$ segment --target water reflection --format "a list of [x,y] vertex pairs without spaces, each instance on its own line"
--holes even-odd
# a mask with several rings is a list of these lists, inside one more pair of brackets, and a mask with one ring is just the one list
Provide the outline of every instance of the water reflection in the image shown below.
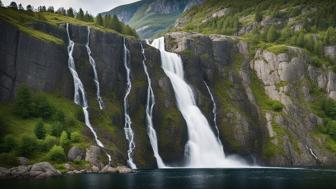
[[284,169],[174,169],[166,170],[143,170],[130,174],[93,174],[73,175],[51,178],[40,180],[1,180],[0,183],[2,189],[33,189],[37,188],[60,189],[133,189],[197,189],[209,188],[212,189],[223,188],[228,189],[232,188],[239,189],[247,188],[252,189],[268,188],[273,189],[294,188],[299,189],[308,188],[336,188],[336,184],[334,181],[336,177],[336,171],[324,170],[302,169],[298,170]]

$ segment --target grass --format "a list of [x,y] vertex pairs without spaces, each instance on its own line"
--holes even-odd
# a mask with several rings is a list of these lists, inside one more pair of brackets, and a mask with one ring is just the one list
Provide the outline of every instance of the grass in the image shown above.
[[272,46],[267,48],[266,50],[267,50],[277,55],[283,53],[288,53],[288,47],[285,45],[281,44],[279,45],[272,45]]

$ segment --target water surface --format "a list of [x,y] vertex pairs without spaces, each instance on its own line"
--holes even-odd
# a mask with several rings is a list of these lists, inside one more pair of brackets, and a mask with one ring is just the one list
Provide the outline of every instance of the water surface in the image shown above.
[[299,189],[331,189],[336,188],[336,170],[318,169],[169,169],[167,170],[140,170],[135,173],[127,174],[92,174],[70,175],[38,180],[0,180],[0,185],[2,189],[76,189],[84,188],[82,189],[195,189],[201,189],[205,188],[216,189],[231,189],[235,188],[240,189],[244,188],[253,189],[288,189],[292,188]]

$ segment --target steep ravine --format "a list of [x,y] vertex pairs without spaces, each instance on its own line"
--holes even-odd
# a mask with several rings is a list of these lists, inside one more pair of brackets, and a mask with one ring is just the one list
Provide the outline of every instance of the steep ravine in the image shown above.
[[[278,55],[261,49],[256,52],[254,57],[248,57],[248,45],[238,39],[217,35],[208,36],[192,33],[170,33],[165,36],[167,50],[179,53],[182,57],[186,80],[192,86],[198,106],[213,127],[212,102],[204,82],[205,80],[213,93],[217,108],[217,122],[222,143],[226,154],[238,154],[251,162],[256,161],[259,165],[283,166],[296,165],[321,165],[335,164],[336,160],[333,152],[323,145],[323,139],[317,137],[313,133],[322,121],[306,104],[310,102],[309,93],[304,92],[313,85],[317,85],[333,97],[333,74],[308,65],[309,57],[299,50],[291,49],[286,53]],[[100,83],[101,93],[106,108],[100,110],[96,100],[96,88],[93,74],[85,46],[87,38],[87,27],[70,25],[70,35],[76,44],[73,54],[78,72],[88,95],[91,122],[112,158],[112,165],[125,165],[127,157],[127,144],[124,133],[123,100],[126,88],[125,69],[123,63],[123,37],[115,33],[108,33],[91,29],[90,42],[91,55],[95,60]],[[182,165],[184,158],[184,146],[187,140],[187,130],[185,122],[176,106],[175,97],[171,84],[162,69],[159,51],[139,40],[127,38],[126,44],[131,53],[130,61],[132,89],[129,98],[129,112],[133,122],[132,127],[135,134],[135,147],[134,161],[139,168],[155,168],[156,164],[146,131],[145,114],[147,91],[147,81],[142,62],[141,43],[144,47],[148,72],[151,78],[156,103],[154,108],[153,121],[157,134],[160,154],[166,165]],[[64,40],[64,45],[59,45],[31,37],[5,22],[0,21],[0,62],[0,96],[2,101],[9,101],[15,99],[15,92],[20,83],[25,83],[33,89],[40,90],[56,95],[63,96],[72,100],[73,96],[73,82],[67,66],[67,39],[64,24],[57,27],[40,24],[34,27],[58,36]],[[281,111],[275,111],[262,103],[263,97],[281,103],[283,107]],[[82,134],[92,137],[86,128]],[[265,90],[263,95],[256,93],[260,89]],[[317,155],[318,161],[312,155],[310,149]],[[103,163],[107,164],[107,159],[103,156]]]

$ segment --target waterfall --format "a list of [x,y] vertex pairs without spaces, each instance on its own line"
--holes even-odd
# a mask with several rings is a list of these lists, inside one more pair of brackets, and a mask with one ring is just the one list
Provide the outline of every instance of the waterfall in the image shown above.
[[193,168],[238,167],[243,166],[240,162],[233,158],[233,159],[225,157],[223,148],[210,128],[208,121],[197,106],[195,101],[193,92],[191,88],[184,79],[184,72],[181,58],[175,53],[165,51],[164,36],[153,41],[151,45],[160,50],[162,66],[163,70],[170,80],[174,90],[178,108],[186,122],[188,130],[189,139],[185,147],[185,154],[187,161],[186,167]]
[[211,99],[213,106],[212,112],[213,114],[213,120],[214,124],[217,134],[217,139],[220,144],[221,145],[222,145],[221,141],[219,137],[219,131],[217,123],[217,108],[216,103],[213,96],[211,91],[209,87],[205,81],[203,81],[207,89]]
[[123,41],[124,49],[124,57],[123,62],[124,60],[124,66],[126,71],[127,87],[126,92],[124,98],[124,110],[125,122],[124,129],[126,137],[126,139],[128,142],[128,149],[127,154],[128,152],[128,158],[127,162],[129,166],[133,169],[138,169],[133,161],[132,155],[135,148],[134,137],[134,133],[131,126],[132,122],[130,117],[128,113],[128,97],[130,93],[132,87],[131,82],[130,75],[130,71],[131,71],[128,64],[129,64],[129,55],[130,57],[129,51],[126,45],[126,41],[124,37]]
[[[87,126],[93,135],[95,139],[97,145],[104,149],[104,147],[103,143],[99,140],[97,135],[90,122],[88,109],[88,105],[84,88],[84,86],[80,79],[76,70],[75,64],[73,56],[73,52],[75,44],[71,39],[69,31],[69,25],[67,22],[66,27],[66,29],[69,43],[67,48],[68,52],[68,67],[73,78],[74,84],[74,102],[82,107],[84,115],[85,121],[86,126]],[[110,163],[111,161],[111,157],[107,152],[106,154],[109,160]]]
[[91,51],[89,46],[90,38],[90,28],[88,25],[87,30],[87,42],[85,46],[86,46],[88,57],[89,55],[89,61],[92,67],[94,75],[94,80],[96,87],[96,91],[97,101],[101,110],[102,110],[104,105],[103,102],[103,101],[100,95],[100,86],[98,78],[98,74],[96,69],[96,65],[95,61],[91,55]]
[[142,61],[145,74],[146,74],[148,84],[147,93],[146,115],[147,131],[147,132],[150,142],[157,164],[158,168],[164,168],[166,167],[160,155],[159,156],[158,143],[156,132],[153,126],[153,119],[152,121],[153,114],[153,110],[155,103],[155,98],[153,90],[151,85],[151,81],[147,68],[145,61],[146,61],[145,51],[142,44],[140,42],[142,55],[143,57],[143,61]]

